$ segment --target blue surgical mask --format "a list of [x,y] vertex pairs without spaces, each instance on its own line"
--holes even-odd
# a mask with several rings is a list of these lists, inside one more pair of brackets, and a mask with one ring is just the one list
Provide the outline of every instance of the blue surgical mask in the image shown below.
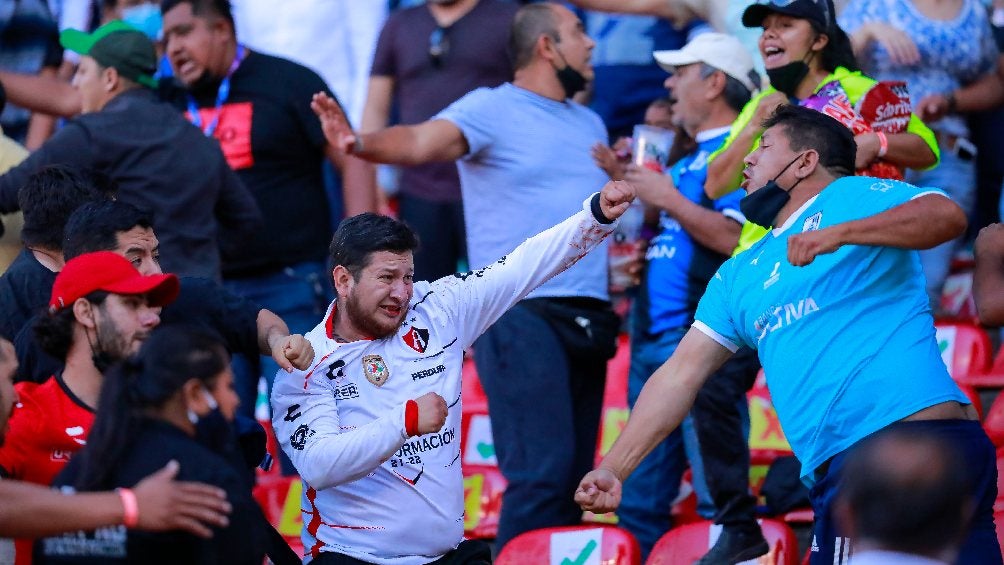
[[144,3],[122,10],[122,20],[145,34],[152,40],[159,40],[162,29],[162,18],[160,9],[158,4],[154,3]]

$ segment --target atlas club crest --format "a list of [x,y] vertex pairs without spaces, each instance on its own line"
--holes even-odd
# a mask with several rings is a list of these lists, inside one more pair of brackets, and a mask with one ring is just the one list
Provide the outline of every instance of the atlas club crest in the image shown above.
[[375,386],[380,387],[389,379],[390,371],[385,361],[378,355],[367,355],[362,358],[363,371],[367,380]]

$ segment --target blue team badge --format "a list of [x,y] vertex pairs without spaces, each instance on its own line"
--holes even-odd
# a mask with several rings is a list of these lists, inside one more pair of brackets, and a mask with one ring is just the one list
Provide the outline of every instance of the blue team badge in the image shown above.
[[806,219],[803,224],[802,232],[814,231],[818,230],[820,225],[822,216],[822,212],[820,211]]
[[389,379],[390,371],[387,365],[380,355],[367,355],[362,358],[363,371],[366,378],[371,384],[380,387]]

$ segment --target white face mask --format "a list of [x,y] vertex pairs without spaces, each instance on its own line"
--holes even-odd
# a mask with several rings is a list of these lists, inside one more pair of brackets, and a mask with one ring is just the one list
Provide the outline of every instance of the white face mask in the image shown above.
[[[204,397],[211,411],[218,409],[218,404],[216,400],[209,391],[203,388],[202,391]],[[190,422],[194,425],[198,423],[201,417],[190,408],[187,408],[187,416]]]

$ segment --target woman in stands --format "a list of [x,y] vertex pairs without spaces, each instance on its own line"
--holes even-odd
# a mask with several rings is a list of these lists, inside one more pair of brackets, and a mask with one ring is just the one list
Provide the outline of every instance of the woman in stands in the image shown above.
[[[717,198],[739,188],[742,178],[743,158],[756,147],[763,131],[762,123],[780,104],[792,103],[807,106],[837,118],[854,132],[858,148],[856,166],[860,174],[902,179],[902,168],[923,169],[937,165],[937,144],[931,130],[901,102],[908,99],[905,93],[879,84],[859,71],[848,37],[836,22],[832,0],[762,0],[747,8],[743,14],[744,26],[764,28],[758,44],[771,85],[751,99],[732,126],[732,130],[724,145],[710,157],[705,188],[710,197]],[[747,248],[765,233],[765,229],[747,223],[740,241],[740,248]]]
[[[215,530],[212,539],[203,539],[184,532],[147,533],[120,526],[40,540],[35,545],[35,564],[143,563],[232,564],[262,565],[268,538],[267,524],[251,495],[251,486],[236,466],[242,464],[230,428],[239,400],[235,390],[227,352],[219,341],[204,331],[182,326],[168,326],[152,333],[137,355],[116,367],[105,377],[96,418],[86,447],[76,455],[53,484],[74,486],[80,492],[134,486],[141,478],[172,460],[180,462],[179,480],[204,482],[224,489],[233,508],[228,527]],[[126,524],[131,520],[127,503]],[[130,496],[126,488],[124,501]]]

